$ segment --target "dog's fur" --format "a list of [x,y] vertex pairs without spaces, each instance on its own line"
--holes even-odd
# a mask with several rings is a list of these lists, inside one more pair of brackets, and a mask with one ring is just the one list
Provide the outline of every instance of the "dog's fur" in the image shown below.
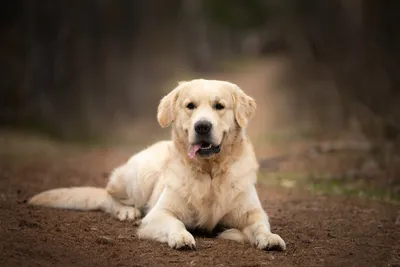
[[[167,127],[172,123],[172,141],[161,141],[133,156],[128,162],[114,170],[105,189],[88,187],[54,189],[38,194],[30,199],[29,204],[61,208],[83,210],[94,210],[99,209],[111,214],[121,220],[138,220],[145,214],[138,229],[138,237],[167,243],[172,248],[195,248],[195,239],[187,229],[203,229],[211,232],[218,224],[226,229],[218,237],[243,242],[248,242],[260,249],[268,249],[277,248],[285,251],[286,245],[282,238],[275,234],[271,233],[268,218],[260,203],[255,187],[258,165],[251,143],[245,135],[245,129],[256,108],[255,101],[234,84],[222,81],[197,79],[187,82],[182,82],[159,103],[157,119],[162,127]],[[189,157],[188,152],[196,141],[197,136],[194,125],[200,120],[206,120],[211,123],[212,129],[208,140],[215,145],[220,145],[220,152],[204,157],[198,155]],[[194,103],[194,109],[187,108],[189,103]],[[222,104],[223,108],[216,108],[216,103]]]

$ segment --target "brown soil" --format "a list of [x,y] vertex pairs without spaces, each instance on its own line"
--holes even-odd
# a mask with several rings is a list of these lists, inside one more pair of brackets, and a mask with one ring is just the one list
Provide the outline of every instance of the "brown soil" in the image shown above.
[[[258,187],[259,195],[266,210],[270,216],[273,231],[281,235],[287,243],[287,251],[283,252],[260,251],[247,245],[205,237],[197,236],[197,251],[178,251],[170,249],[167,245],[143,240],[138,240],[135,236],[135,228],[130,222],[120,222],[101,212],[82,212],[30,207],[25,202],[28,197],[43,190],[63,186],[90,185],[104,186],[108,172],[128,158],[129,153],[118,149],[97,149],[60,147],[40,150],[32,144],[16,149],[11,153],[0,153],[0,266],[210,266],[389,266],[400,266],[400,210],[398,205],[358,198],[317,196],[300,189],[286,189],[262,185]],[[3,147],[10,143],[3,140]]]

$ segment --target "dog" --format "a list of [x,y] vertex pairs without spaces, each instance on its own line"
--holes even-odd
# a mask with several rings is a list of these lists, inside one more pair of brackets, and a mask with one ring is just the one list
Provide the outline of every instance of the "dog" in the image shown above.
[[194,249],[196,245],[194,237],[188,230],[200,229],[211,232],[219,225],[225,229],[217,236],[220,238],[250,243],[258,249],[267,250],[273,249],[286,250],[286,244],[280,236],[271,232],[268,216],[262,207],[255,188],[258,169],[258,164],[251,142],[244,132],[256,109],[256,102],[235,84],[225,81],[196,79],[182,82],[159,102],[157,118],[162,128],[172,125],[172,140],[159,142],[136,154],[124,164],[113,171],[105,188],[83,187],[62,188],[46,191],[34,196],[29,200],[29,204],[49,207],[82,210],[101,210],[112,215],[120,220],[140,221],[137,234],[140,239],[149,239],[168,244],[171,248],[180,249],[186,248]]

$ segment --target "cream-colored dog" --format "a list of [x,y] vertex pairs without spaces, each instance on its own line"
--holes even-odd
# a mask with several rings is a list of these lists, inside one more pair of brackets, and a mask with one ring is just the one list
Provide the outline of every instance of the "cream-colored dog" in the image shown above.
[[282,238],[275,234],[271,233],[268,218],[260,203],[255,187],[258,164],[251,143],[245,135],[245,129],[256,108],[256,102],[244,93],[237,85],[222,81],[198,79],[180,83],[175,89],[162,99],[159,105],[157,118],[162,128],[172,124],[172,141],[161,141],[133,156],[128,162],[114,170],[105,189],[88,187],[64,188],[47,191],[39,194],[30,199],[29,204],[61,208],[84,210],[94,210],[99,209],[111,214],[121,220],[137,220],[145,213],[138,229],[138,237],[167,243],[171,248],[195,248],[195,239],[187,229],[203,229],[211,232],[218,224],[226,229],[218,237],[243,242],[248,242],[260,249],[270,249],[274,248],[285,250],[286,246]]

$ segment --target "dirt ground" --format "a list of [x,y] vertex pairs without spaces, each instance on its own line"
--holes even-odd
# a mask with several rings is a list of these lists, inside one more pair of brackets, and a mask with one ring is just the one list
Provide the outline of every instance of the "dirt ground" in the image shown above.
[[30,207],[26,203],[26,199],[42,190],[64,186],[90,185],[102,186],[106,183],[107,175],[113,168],[127,159],[137,148],[109,148],[71,147],[67,145],[40,144],[18,141],[15,148],[8,139],[2,139],[2,150],[0,154],[0,266],[308,266],[400,266],[400,210],[398,205],[361,198],[353,197],[316,195],[297,187],[289,189],[280,187],[269,187],[262,183],[257,188],[265,210],[269,213],[273,231],[281,235],[287,243],[287,252],[260,251],[248,245],[197,235],[197,251],[178,251],[170,249],[167,245],[136,239],[135,234],[135,226],[128,222],[120,222],[101,212],[82,212]]

